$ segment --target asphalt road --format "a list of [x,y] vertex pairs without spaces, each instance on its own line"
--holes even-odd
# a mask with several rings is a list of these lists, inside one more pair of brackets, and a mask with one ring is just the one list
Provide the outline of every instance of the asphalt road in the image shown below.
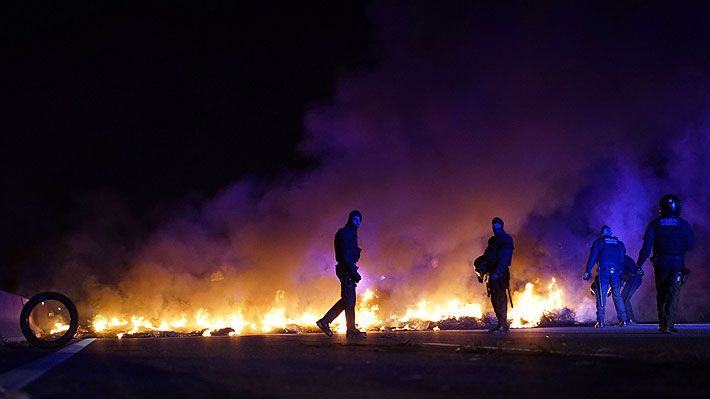
[[[654,324],[623,328],[609,327],[599,331],[589,327],[546,328],[513,330],[506,336],[489,335],[482,331],[462,331],[371,333],[365,338],[356,339],[318,334],[261,335],[255,336],[112,339],[98,339],[17,393],[8,393],[5,397],[42,398],[83,397],[110,398],[184,397],[265,398],[335,397],[342,398],[410,398],[573,397],[639,397],[650,398],[707,397],[710,393],[710,325],[680,325],[681,334],[665,335],[657,332]],[[0,348],[0,373],[15,370],[48,353],[24,347]]]

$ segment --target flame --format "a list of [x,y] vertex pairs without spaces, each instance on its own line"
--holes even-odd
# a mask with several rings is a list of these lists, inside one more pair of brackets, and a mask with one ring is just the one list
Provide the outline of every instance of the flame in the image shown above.
[[92,323],[93,329],[97,332],[103,332],[108,327],[112,328],[125,325],[129,324],[126,320],[121,321],[116,317],[114,317],[109,321],[101,315],[96,315]]
[[186,327],[187,322],[186,315],[184,312],[181,317],[181,319],[177,320],[174,321],[170,323],[170,326],[174,328],[182,328]]
[[[369,330],[378,328],[382,323],[377,314],[379,310],[379,306],[373,302],[378,298],[374,292],[368,289],[360,296],[360,301],[357,301],[355,310],[357,326],[362,329]],[[337,332],[343,334],[347,331],[347,327],[344,312],[333,321],[332,329]]]
[[69,325],[59,322],[57,323],[55,323],[55,329],[51,329],[50,331],[50,335],[53,334],[65,331],[67,331],[70,327]]
[[508,314],[508,318],[512,319],[511,328],[526,328],[538,326],[542,316],[553,310],[559,309],[564,307],[562,298],[563,292],[558,286],[555,278],[553,277],[547,287],[547,296],[543,297],[534,293],[535,285],[532,283],[527,283],[523,292],[514,294],[514,303],[515,307],[511,309]]
[[143,328],[149,330],[157,330],[157,329],[153,327],[151,322],[147,320],[143,319],[145,318],[141,316],[134,316],[131,318],[131,322],[133,325],[133,329],[132,329],[127,333],[129,334],[133,334],[137,332],[140,328]]
[[[230,314],[226,318],[220,318],[214,319],[206,309],[199,309],[195,317],[198,327],[206,328],[202,335],[205,336],[211,336],[212,332],[219,330],[231,328],[234,332],[229,335],[241,334],[243,328],[251,323],[245,321],[243,315],[243,309],[239,309],[236,313]],[[187,322],[184,318],[173,324],[183,324]]]
[[464,317],[482,318],[482,307],[480,303],[463,303],[459,300],[455,298],[446,302],[445,305],[433,305],[424,298],[420,301],[415,309],[412,308],[408,309],[405,315],[396,321],[407,322],[414,320],[420,320],[435,321],[449,319],[453,318],[457,319]]
[[[91,328],[97,333],[110,333],[120,339],[126,335],[158,331],[199,332],[204,336],[211,336],[215,331],[232,329],[227,334],[231,336],[246,333],[264,333],[290,331],[315,330],[315,324],[319,317],[311,308],[295,314],[288,305],[286,293],[279,289],[274,298],[274,303],[267,312],[260,314],[247,313],[247,308],[238,308],[224,312],[199,307],[195,313],[184,313],[163,319],[151,319],[141,315],[130,315],[130,322],[118,315],[109,317],[99,314],[94,317]],[[484,296],[478,302],[468,302],[455,298],[430,299],[422,298],[412,307],[407,308],[405,312],[382,317],[379,303],[379,298],[375,290],[367,289],[358,298],[356,309],[356,320],[360,329],[369,330],[379,330],[390,328],[402,330],[430,328],[430,322],[452,319],[471,318],[482,319],[484,315],[484,307],[489,306]],[[539,281],[526,284],[524,291],[513,293],[515,307],[510,309],[508,313],[512,328],[525,328],[537,326],[542,317],[555,310],[563,308],[563,291],[558,287],[556,279],[552,278],[551,282],[544,288],[539,288]],[[344,314],[341,314],[331,325],[332,330],[343,334],[346,329]]]

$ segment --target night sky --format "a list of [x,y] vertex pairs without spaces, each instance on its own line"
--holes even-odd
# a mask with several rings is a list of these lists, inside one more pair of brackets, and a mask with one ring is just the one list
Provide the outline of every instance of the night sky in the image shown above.
[[91,218],[96,197],[121,204],[141,223],[140,232],[152,229],[162,221],[164,211],[183,201],[201,201],[229,183],[250,176],[268,179],[285,172],[312,168],[319,160],[297,154],[295,148],[303,136],[303,112],[311,102],[329,102],[337,77],[352,68],[374,63],[370,28],[365,2],[350,2],[345,6],[279,8],[193,2],[118,7],[96,4],[69,5],[42,1],[18,3],[3,12],[2,36],[3,48],[1,150],[3,196],[0,200],[0,247],[2,268],[9,272],[0,279],[0,289],[13,289],[17,269],[37,266],[38,255]]
[[[699,244],[686,260],[693,274],[685,292],[682,320],[710,320],[710,249],[705,247],[710,229],[710,6],[702,2],[665,3],[652,1],[479,3],[471,2],[374,2],[331,8],[251,8],[215,6],[147,6],[119,9],[26,3],[4,15],[2,107],[2,288],[27,295],[52,288],[70,294],[88,314],[109,309],[126,317],[138,307],[156,319],[183,305],[218,308],[242,304],[269,309],[277,289],[287,293],[291,311],[319,310],[338,295],[333,269],[332,236],[352,208],[362,210],[363,286],[382,293],[382,310],[398,312],[426,297],[480,300],[486,294],[467,282],[472,273],[470,264],[485,246],[492,216],[502,217],[517,243],[512,266],[514,291],[529,282],[557,277],[579,317],[591,315],[594,305],[581,278],[589,249],[603,224],[609,224],[635,259],[648,221],[657,215],[658,198],[672,192],[680,197]],[[649,278],[639,292],[640,317],[653,318],[653,287]]]

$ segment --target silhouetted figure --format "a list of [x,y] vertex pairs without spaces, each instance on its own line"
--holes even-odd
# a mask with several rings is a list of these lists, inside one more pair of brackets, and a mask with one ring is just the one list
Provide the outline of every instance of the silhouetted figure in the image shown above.
[[624,258],[624,263],[622,269],[622,278],[623,286],[621,294],[624,304],[627,324],[632,325],[637,324],[634,314],[631,300],[634,294],[642,283],[643,278],[641,273],[638,272],[636,264],[632,258],[627,255]]
[[[487,247],[483,255],[476,260],[476,268],[484,274],[488,274],[488,289],[491,299],[492,304],[497,320],[497,325],[488,331],[491,333],[507,333],[509,329],[507,321],[507,306],[509,291],[510,272],[509,267],[511,263],[514,246],[512,237],[504,231],[504,223],[501,218],[497,217],[492,220],[492,228],[494,235],[489,238]],[[479,281],[482,281],[482,277],[479,273]]]
[[355,287],[361,279],[356,264],[360,257],[361,250],[358,246],[357,230],[363,218],[359,210],[352,210],[349,215],[347,224],[336,233],[334,240],[336,263],[336,274],[341,284],[341,299],[335,303],[322,319],[318,320],[316,324],[326,335],[332,336],[329,324],[345,310],[347,330],[346,335],[350,337],[363,337],[367,334],[358,330],[355,325],[355,312],[356,296]]
[[659,330],[663,333],[677,333],[678,331],[674,326],[680,291],[681,286],[687,278],[689,271],[685,266],[684,260],[685,252],[693,249],[695,243],[694,234],[689,223],[680,217],[681,205],[679,198],[674,195],[664,195],[659,202],[659,217],[654,219],[649,223],[643,238],[643,245],[639,253],[637,264],[639,272],[643,275],[643,265],[653,249],[653,256],[651,260],[653,264],[656,289],[657,293],[657,304],[659,323]]
[[597,264],[598,284],[596,297],[597,321],[594,328],[603,328],[605,319],[606,294],[610,286],[620,326],[626,325],[626,316],[623,301],[620,290],[620,277],[625,254],[625,247],[622,241],[617,238],[612,236],[612,232],[609,226],[604,225],[601,230],[600,237],[593,242],[585,270],[584,279],[588,281],[591,277],[591,271],[594,265]]

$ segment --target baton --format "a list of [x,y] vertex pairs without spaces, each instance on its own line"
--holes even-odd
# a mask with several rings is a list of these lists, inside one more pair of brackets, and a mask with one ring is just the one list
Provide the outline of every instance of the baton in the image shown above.
[[506,289],[508,293],[509,301],[510,299],[511,308],[514,308],[512,297],[509,285]]

